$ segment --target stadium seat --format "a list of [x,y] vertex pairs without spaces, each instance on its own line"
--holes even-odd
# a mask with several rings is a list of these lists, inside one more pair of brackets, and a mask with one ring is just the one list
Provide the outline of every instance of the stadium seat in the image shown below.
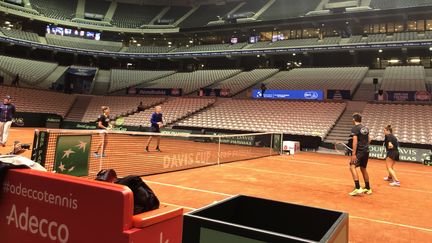
[[189,94],[194,91],[197,91],[198,89],[206,87],[216,82],[217,81],[221,81],[225,79],[229,78],[241,72],[241,70],[237,69],[228,69],[224,70],[200,70],[193,72],[179,72],[169,76],[162,78],[156,80],[145,84],[140,87],[149,88],[175,88],[182,89],[184,94]]
[[422,144],[432,144],[432,124],[430,121],[432,118],[432,106],[428,105],[393,104],[367,104],[363,112],[364,124],[368,126],[370,130],[370,135],[373,140],[383,141],[384,139],[383,130],[386,125],[391,124],[394,130],[394,134],[398,137],[400,142]]
[[57,114],[63,117],[66,115],[75,100],[75,96],[51,91],[31,89],[21,88],[17,88],[5,86],[0,86],[0,97],[4,97],[5,95],[9,95],[13,97],[13,102],[16,106],[17,112],[25,112],[42,113]]
[[[163,115],[164,124],[167,125],[171,124],[175,122],[207,107],[213,104],[215,101],[214,99],[198,98],[175,98],[165,102],[161,104],[163,111],[164,117]],[[150,127],[150,119],[151,115],[154,111],[154,106],[144,111],[131,116],[125,118],[125,125],[136,126]]]
[[109,90],[110,92],[119,90],[127,87],[131,87],[151,81],[161,78],[169,76],[175,73],[175,71],[162,71],[140,70],[114,69],[111,69],[111,79],[110,86]]
[[383,80],[381,84],[381,89],[385,91],[426,91],[426,86],[425,79],[426,75],[425,70],[423,66],[394,66],[385,68],[384,76]]
[[368,71],[368,67],[346,67],[338,68],[300,68],[289,71],[281,71],[264,82],[268,89],[300,90],[308,89],[313,90],[326,90],[330,89],[341,90],[350,90],[351,94],[363,79]]
[[163,102],[166,99],[163,97],[136,97],[114,96],[93,96],[84,115],[82,119],[83,122],[92,122],[96,121],[98,117],[101,113],[101,106],[109,106],[111,111],[111,116],[116,117],[129,112],[136,111],[136,110],[141,101],[146,108],[147,108]]
[[345,109],[346,103],[340,103],[312,102],[268,100],[253,100],[233,99],[215,106],[202,112],[187,118],[177,123],[178,126],[207,128],[246,131],[283,133],[295,135],[300,135],[315,136],[323,138],[326,136],[337,120]]
[[130,189],[121,185],[114,184],[47,172],[25,169],[9,171],[5,179],[9,190],[0,192],[2,200],[0,207],[0,216],[5,219],[0,222],[0,233],[4,242],[31,242],[38,243],[45,242],[48,240],[62,242],[151,242],[181,242],[182,234],[183,208],[162,205],[159,209],[141,214],[133,215],[133,195]]

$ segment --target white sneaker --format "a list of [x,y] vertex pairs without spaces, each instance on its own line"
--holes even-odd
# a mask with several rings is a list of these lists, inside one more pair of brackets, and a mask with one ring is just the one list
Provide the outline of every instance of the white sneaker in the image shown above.
[[401,187],[400,186],[400,181],[394,181],[388,184],[391,186]]

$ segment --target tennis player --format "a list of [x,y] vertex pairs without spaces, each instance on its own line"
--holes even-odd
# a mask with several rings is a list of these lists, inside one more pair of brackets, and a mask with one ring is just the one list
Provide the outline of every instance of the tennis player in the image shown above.
[[[351,131],[351,135],[353,142],[353,150],[351,159],[350,164],[350,169],[355,185],[355,189],[348,195],[355,196],[359,194],[365,193],[369,195],[373,193],[369,183],[369,176],[366,168],[368,163],[369,155],[369,145],[370,141],[369,134],[369,129],[365,126],[361,124],[362,120],[362,116],[356,112],[353,116],[353,120],[354,126]],[[363,176],[365,183],[365,188],[363,189],[360,187],[359,178],[357,171],[357,167],[360,167],[361,172]]]
[[4,99],[2,104],[0,106],[0,145],[4,147],[5,147],[7,142],[10,128],[12,124],[12,121],[15,115],[16,110],[15,105],[14,106],[11,102],[12,99],[11,96],[7,95]]
[[[164,127],[163,126],[162,109],[162,107],[161,106],[157,106],[155,107],[155,111],[152,115],[150,121],[151,123],[150,132],[155,133],[160,133],[160,128]],[[156,136],[157,142],[156,152],[161,152],[160,147],[159,149],[160,143],[160,136]],[[149,152],[149,146],[152,140],[153,136],[150,136],[147,143],[145,150],[147,152]]]
[[393,134],[393,129],[391,125],[387,125],[384,129],[385,139],[384,144],[387,152],[386,155],[386,164],[388,172],[388,177],[383,178],[385,181],[389,181],[389,185],[392,186],[400,186],[400,182],[397,177],[394,168],[395,162],[399,160],[399,150],[398,152],[399,144],[397,139]]
[[[111,130],[112,128],[110,116],[110,108],[107,106],[103,106],[101,107],[102,113],[103,114],[99,116],[97,120],[97,129],[100,130]],[[99,156],[105,157],[105,150],[107,146],[108,143],[106,134],[102,133],[101,134],[102,140],[98,146],[97,150],[94,154],[94,157],[98,158]],[[104,145],[103,150],[101,155],[98,153],[100,150],[102,146],[103,143]]]

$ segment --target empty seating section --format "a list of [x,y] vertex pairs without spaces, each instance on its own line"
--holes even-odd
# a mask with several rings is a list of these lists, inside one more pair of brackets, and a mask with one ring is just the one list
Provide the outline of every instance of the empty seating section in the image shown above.
[[215,84],[211,88],[218,89],[230,89],[230,95],[232,96],[249,87],[252,86],[258,82],[267,78],[273,75],[279,71],[278,69],[256,69],[254,70],[240,73],[231,78],[225,80]]
[[142,83],[150,81],[170,75],[176,72],[174,71],[162,71],[140,70],[135,70],[115,69],[111,69],[111,80],[109,92],[114,91],[122,89],[127,87],[131,87]]
[[39,36],[35,33],[23,31],[15,29],[0,28],[0,31],[4,33],[6,36],[18,39],[21,39],[30,41],[35,42],[39,42]]
[[[180,119],[184,118],[194,113],[207,107],[215,102],[215,99],[190,98],[176,98],[161,104],[163,111],[163,119],[165,125],[171,124],[176,121]],[[125,125],[137,126],[150,127],[150,119],[151,115],[154,111],[154,108],[151,108],[144,111],[131,116],[125,118]]]
[[193,8],[186,6],[171,6],[169,10],[163,15],[161,19],[168,20],[172,20],[173,23],[182,17]]
[[395,66],[393,67],[388,67],[385,69],[384,76],[381,86],[381,89],[385,91],[426,91],[425,76],[426,76],[424,66]]
[[261,41],[263,42],[258,42],[254,44],[248,45],[250,46],[245,47],[245,49],[256,49],[267,48],[271,48],[271,45],[270,47],[271,42],[269,41]]
[[106,1],[94,0],[86,0],[85,3],[85,13],[99,14],[105,16],[106,13],[110,5],[110,2]]
[[70,20],[74,17],[77,6],[77,0],[57,1],[59,0],[30,0],[31,6],[41,14],[42,14],[47,17],[55,19],[66,20]]
[[276,0],[260,17],[260,19],[265,20],[270,20],[290,18],[302,16],[310,11],[315,10],[321,1],[322,0],[304,0],[300,1],[296,0]]
[[175,47],[159,46],[129,46],[126,50],[126,52],[131,53],[166,53],[171,51],[176,48]]
[[48,44],[53,45],[73,48],[82,49],[96,50],[101,51],[105,51],[118,52],[122,47],[122,42],[101,41],[91,40],[73,37],[59,36],[61,35],[46,34],[46,39]]
[[30,84],[36,84],[42,81],[55,70],[58,65],[57,63],[53,63],[17,58],[5,56],[0,56],[0,69],[13,78],[18,74],[21,82],[24,82]]
[[163,102],[166,98],[156,97],[133,97],[111,96],[94,96],[91,100],[85,113],[82,119],[83,122],[92,122],[97,120],[98,116],[102,113],[101,108],[103,106],[109,106],[111,111],[111,116],[114,117],[126,115],[129,112],[136,110],[141,101],[145,107],[150,107]]
[[136,28],[149,23],[154,17],[161,12],[164,7],[162,6],[141,5],[122,3],[117,3],[117,7],[115,12],[113,16],[112,23],[118,27],[127,28]]
[[150,88],[178,88],[183,90],[183,94],[188,94],[201,88],[207,87],[217,81],[220,81],[228,78],[241,72],[241,70],[237,69],[231,70],[201,70],[193,72],[180,73],[176,73],[172,75],[165,77],[143,85],[143,87]]
[[296,102],[269,100],[237,100],[233,99],[211,108],[206,111],[192,116],[175,125],[190,127],[198,127],[218,129],[226,129],[243,131],[272,132],[302,135],[318,136],[324,138],[334,125],[336,121],[345,109],[345,103],[304,102]]
[[256,0],[252,1],[245,1],[245,4],[236,11],[235,13],[240,13],[251,12],[256,13],[266,4],[267,0]]
[[33,89],[17,88],[5,86],[0,86],[0,96],[3,97],[6,95],[12,96],[13,102],[16,106],[17,112],[25,112],[42,113],[57,114],[63,117],[65,116],[75,100],[75,96],[56,92],[40,90]]
[[237,43],[235,44],[216,44],[202,45],[198,45],[190,47],[181,47],[177,48],[174,52],[194,52],[211,51],[215,51],[232,50],[241,49],[247,45],[247,43]]
[[221,5],[201,5],[196,11],[183,21],[180,23],[181,27],[201,27],[206,25],[211,21],[219,20],[217,16],[223,17],[228,14],[231,10],[239,4],[238,2],[226,2],[225,4]]
[[394,130],[394,134],[398,137],[399,142],[421,144],[432,144],[432,123],[430,122],[432,119],[432,105],[418,105],[396,104],[367,104],[363,112],[363,123],[369,127],[371,139],[380,141],[384,140],[383,130],[386,125],[391,124]]
[[305,90],[303,89],[320,90],[334,89],[339,90],[350,90],[352,93],[358,85],[363,79],[368,71],[367,67],[336,67],[332,68],[301,68],[288,71],[283,71],[278,73],[263,83],[266,83],[268,89]]
[[432,5],[432,1],[428,0],[372,0],[371,3],[371,7],[378,9],[385,9],[404,8],[412,7],[425,6]]

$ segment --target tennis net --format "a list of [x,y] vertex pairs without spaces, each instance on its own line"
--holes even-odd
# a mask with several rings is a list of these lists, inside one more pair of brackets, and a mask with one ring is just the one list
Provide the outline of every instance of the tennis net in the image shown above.
[[[65,174],[94,178],[98,171],[102,169],[115,169],[120,177],[132,174],[143,176],[225,163],[254,159],[279,154],[281,149],[281,134],[273,133],[228,134],[206,135],[200,134],[178,133],[174,134],[112,131],[45,129],[35,131],[32,159],[44,165],[47,170]],[[160,152],[156,152],[156,138],[160,136]],[[148,152],[144,151],[150,136],[153,136]]]

